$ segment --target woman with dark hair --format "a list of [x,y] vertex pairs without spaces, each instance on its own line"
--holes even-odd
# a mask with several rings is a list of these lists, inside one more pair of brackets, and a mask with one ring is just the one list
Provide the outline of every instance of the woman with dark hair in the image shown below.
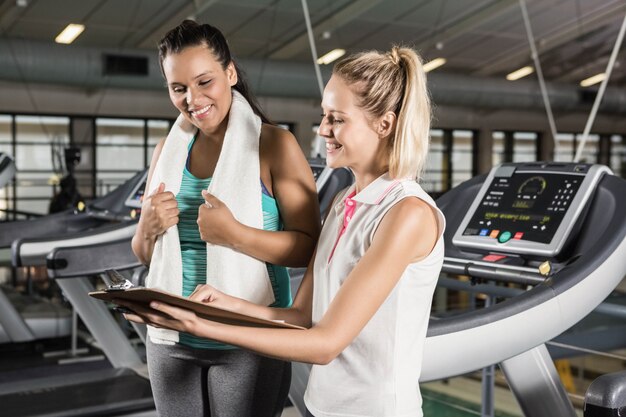
[[[221,32],[213,26],[186,20],[168,33],[159,43],[159,60],[172,102],[180,113],[167,138],[156,146],[150,167],[145,200],[132,246],[137,257],[150,268],[146,286],[159,288],[184,296],[190,296],[199,285],[209,284],[229,294],[263,306],[287,308],[292,302],[287,267],[305,266],[311,258],[319,232],[319,211],[314,181],[301,149],[292,134],[271,124],[252,96]],[[291,367],[289,363],[183,333],[149,326],[147,346],[148,367],[157,410],[162,416],[280,416],[289,388]]]

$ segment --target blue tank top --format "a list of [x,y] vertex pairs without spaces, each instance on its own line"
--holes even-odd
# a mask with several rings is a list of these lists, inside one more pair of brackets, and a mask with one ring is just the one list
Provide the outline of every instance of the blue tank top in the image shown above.
[[[208,187],[212,178],[201,179],[194,176],[186,166],[183,173],[180,191],[176,197],[180,212],[178,228],[180,240],[183,270],[183,296],[187,297],[194,291],[197,285],[206,283],[206,243],[201,240],[197,223],[198,207],[205,202],[200,192]],[[274,292],[275,301],[271,307],[290,307],[292,302],[289,273],[285,267],[266,263],[270,281]],[[261,181],[262,191],[263,230],[271,231],[282,230],[282,222],[276,200],[271,195]],[[209,349],[231,349],[235,347],[200,338],[184,333],[179,334],[179,343],[191,347]],[[194,144],[192,140],[189,149]]]

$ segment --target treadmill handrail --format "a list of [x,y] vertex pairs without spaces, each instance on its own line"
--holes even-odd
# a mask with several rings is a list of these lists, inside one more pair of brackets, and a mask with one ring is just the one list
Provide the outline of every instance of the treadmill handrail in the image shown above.
[[54,249],[60,247],[68,247],[81,246],[127,238],[133,236],[137,226],[137,221],[132,221],[99,227],[86,232],[80,232],[69,235],[43,238],[19,239],[13,242],[12,247],[12,259],[13,265],[17,267],[24,266],[38,266],[46,264],[46,256]]
[[547,278],[538,272],[536,268],[523,267],[519,266],[488,263],[488,262],[445,257],[442,269],[442,272],[462,275],[466,275],[477,278],[528,285],[535,285],[543,283]]
[[47,256],[47,266],[49,278],[54,279],[72,278],[89,275],[97,275],[108,269],[124,270],[137,268],[143,265],[141,263],[132,251],[131,244],[132,237],[112,241],[82,246],[72,247],[59,247],[52,250]]

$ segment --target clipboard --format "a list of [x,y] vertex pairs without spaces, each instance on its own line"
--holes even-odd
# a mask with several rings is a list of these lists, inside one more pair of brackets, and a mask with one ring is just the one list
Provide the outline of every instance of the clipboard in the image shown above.
[[[303,330],[303,327],[281,321],[277,321],[251,316],[228,310],[189,300],[190,299],[153,288],[135,287],[126,280],[117,271],[111,270],[105,271],[112,279],[115,284],[105,290],[90,292],[89,296],[102,300],[111,302],[115,299],[132,301],[132,302],[144,304],[148,309],[150,301],[157,301],[193,311],[200,317],[209,320],[225,324],[249,327],[276,328],[297,329]],[[120,276],[123,281],[119,282]]]

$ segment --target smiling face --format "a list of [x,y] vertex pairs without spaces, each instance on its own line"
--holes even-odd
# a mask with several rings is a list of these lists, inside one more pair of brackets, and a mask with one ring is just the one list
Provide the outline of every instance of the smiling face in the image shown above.
[[231,89],[237,82],[237,75],[233,64],[231,63],[224,69],[207,47],[203,45],[184,48],[180,53],[167,55],[163,61],[163,71],[167,81],[170,98],[175,107],[183,114],[186,119],[207,135],[212,135],[226,130],[227,118],[232,101]]
[[322,101],[323,117],[317,133],[326,140],[326,161],[328,166],[332,168],[349,167],[357,174],[362,173],[382,174],[386,169],[388,164],[388,152],[386,148],[386,139],[379,134],[379,121],[370,119],[365,111],[357,106],[357,98],[348,85],[338,75],[333,75],[325,88]]

